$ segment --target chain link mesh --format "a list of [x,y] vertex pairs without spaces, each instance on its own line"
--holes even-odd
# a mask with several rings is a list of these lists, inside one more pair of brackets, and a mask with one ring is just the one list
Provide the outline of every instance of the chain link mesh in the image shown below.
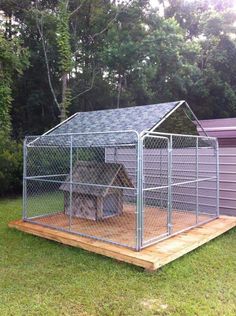
[[[121,132],[112,135],[112,133],[69,135],[32,137],[28,137],[26,141],[26,187],[25,218],[35,223],[78,234],[135,248],[136,244],[136,161],[132,160],[131,166],[125,158],[123,162],[117,159],[117,154],[120,150],[127,151],[135,159],[136,151],[137,135],[132,132]],[[122,139],[122,133],[127,144],[114,146],[114,139]]]
[[143,176],[144,180],[143,189],[143,224],[144,222],[143,246],[150,244],[158,240],[200,224],[209,220],[217,216],[217,145],[216,140],[211,138],[165,134],[160,135],[153,133],[144,137],[143,166]]
[[[141,248],[174,234],[217,217],[217,143],[213,138],[151,133],[142,136],[142,150],[138,151],[138,135],[134,132],[104,132],[104,133],[49,135],[34,137],[27,137],[25,142],[24,179],[24,219],[42,225],[109,242],[136,249],[141,238]],[[136,203],[140,197],[141,203]]]

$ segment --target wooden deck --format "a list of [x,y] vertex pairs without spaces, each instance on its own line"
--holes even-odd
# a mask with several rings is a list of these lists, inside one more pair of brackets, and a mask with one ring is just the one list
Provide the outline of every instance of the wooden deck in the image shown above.
[[17,229],[25,232],[31,234],[72,246],[77,247],[122,261],[142,267],[150,271],[154,271],[164,265],[178,258],[204,244],[227,231],[236,226],[236,217],[221,216],[221,217],[208,223],[183,233],[181,233],[170,238],[148,247],[139,252],[136,252],[127,248],[114,245],[69,233],[60,231],[50,228],[46,228],[39,224],[34,224],[26,222],[20,220],[9,223],[9,227]]
[[[135,248],[136,225],[135,204],[124,204],[124,209],[122,214],[102,220],[96,221],[89,219],[84,219],[76,217],[72,217],[71,223],[71,231],[80,233],[84,235],[97,237],[101,239],[117,243],[121,245],[125,245],[131,248]],[[154,207],[146,206],[144,212],[144,242],[146,242],[167,233],[167,226],[168,214],[166,209],[161,209],[158,207]],[[173,210],[172,215],[173,233],[183,230],[196,224],[196,215],[191,212]],[[61,228],[69,231],[69,216],[63,212],[59,212],[52,215],[43,216],[33,219],[35,223],[57,228]],[[199,222],[204,222],[210,219],[209,215],[199,215]]]

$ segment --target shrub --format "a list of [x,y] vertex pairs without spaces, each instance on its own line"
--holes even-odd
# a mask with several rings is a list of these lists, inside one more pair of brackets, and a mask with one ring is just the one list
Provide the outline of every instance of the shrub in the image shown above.
[[0,133],[0,196],[7,194],[16,194],[21,191],[22,183],[22,169],[23,165],[22,160],[22,145],[11,139],[2,133]]

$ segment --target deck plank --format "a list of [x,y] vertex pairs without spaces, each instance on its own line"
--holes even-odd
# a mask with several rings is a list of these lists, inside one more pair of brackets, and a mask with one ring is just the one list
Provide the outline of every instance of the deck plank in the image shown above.
[[[43,225],[44,226],[65,229],[69,230],[69,223],[72,231],[75,233],[80,233],[89,236],[95,236],[103,240],[108,240],[117,244],[126,245],[130,248],[135,248],[136,238],[136,210],[134,204],[124,204],[123,211],[119,216],[116,216],[99,221],[95,221],[88,219],[72,217],[70,222],[69,216],[62,211],[46,215],[41,215],[36,218],[32,218],[32,222]],[[145,243],[166,233],[168,229],[167,227],[168,213],[166,209],[161,209],[157,207],[146,206],[144,212],[144,229],[143,234]],[[196,214],[189,212],[178,210],[173,210],[172,215],[173,233],[185,229],[196,224]],[[204,222],[210,219],[210,214],[199,214],[199,221]]]
[[122,261],[138,266],[142,267],[149,271],[153,271],[195,249],[231,229],[236,226],[236,217],[225,216],[221,216],[219,218],[200,226],[174,236],[146,248],[138,252],[132,250],[127,248],[80,236],[66,232],[59,231],[51,228],[44,227],[39,224],[34,224],[20,220],[17,220],[9,223],[9,227],[34,235],[59,242],[70,246],[77,247]]

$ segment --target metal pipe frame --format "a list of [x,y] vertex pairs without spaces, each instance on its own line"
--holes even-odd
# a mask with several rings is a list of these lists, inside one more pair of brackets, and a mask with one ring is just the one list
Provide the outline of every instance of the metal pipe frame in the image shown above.
[[22,208],[23,206],[22,215],[22,217],[24,221],[27,217],[27,179],[27,155],[26,138],[23,143],[23,203]]
[[[163,133],[158,133],[150,131],[142,132],[142,137],[148,136],[150,137],[155,135],[157,137],[163,136],[167,136],[168,140],[170,139],[168,150],[168,186],[162,186],[151,188],[144,188],[143,191],[148,191],[160,189],[164,188],[168,188],[168,233],[151,239],[147,241],[143,241],[142,248],[144,248],[157,242],[165,239],[169,237],[170,235],[173,236],[182,232],[184,232],[197,226],[200,224],[204,224],[216,218],[216,215],[203,212],[205,213],[204,214],[209,216],[209,219],[203,222],[199,222],[198,216],[199,214],[198,188],[198,183],[204,181],[209,181],[217,179],[217,176],[199,179],[199,155],[198,151],[199,147],[199,139],[217,141],[214,137],[203,136],[191,135],[173,134]],[[173,147],[172,140],[173,136],[186,137],[192,138],[192,137],[196,138],[196,180],[187,181],[176,183],[172,183],[172,151]],[[184,185],[190,183],[196,183],[196,194],[197,204],[196,202],[197,207],[196,211],[192,212],[196,214],[196,224],[183,229],[173,233],[172,218],[172,187],[177,186]]]
[[[88,183],[84,183],[80,182],[72,181],[72,184],[75,185],[88,186],[109,188],[122,189],[133,190],[136,188],[127,187],[123,186],[107,185],[98,184]],[[54,180],[49,179],[47,180],[43,178],[42,179],[37,177],[38,178],[29,177],[31,178],[26,177],[26,180],[35,181],[47,182],[56,183],[70,184],[70,181],[66,181]]]
[[[101,144],[97,144],[97,146],[93,146],[89,145],[90,146],[83,146],[81,145],[77,146],[75,144],[73,148],[90,148],[103,147],[104,149],[109,148],[121,147],[125,147],[130,148],[131,146],[135,147],[136,145],[136,143],[128,143],[122,144],[123,143],[119,144],[114,144],[109,145]],[[71,146],[58,145],[27,145],[27,147],[32,148],[66,148]],[[56,136],[58,135],[54,135],[52,136]]]
[[167,216],[168,224],[167,222],[168,234],[171,235],[172,233],[172,225],[173,227],[172,220],[172,144],[173,140],[171,134],[170,139],[168,142],[168,187],[168,212]]
[[142,171],[142,153],[143,141],[141,137],[138,138],[137,153],[137,181],[136,179],[137,187],[137,200],[136,205],[137,203],[136,210],[137,208],[136,217],[136,251],[139,251],[142,247],[142,234],[143,236],[142,228],[143,230],[142,223],[142,214],[143,210],[142,203],[142,193],[143,187],[141,169]]
[[152,132],[158,127],[170,116],[181,106],[185,103],[185,100],[180,100],[178,104],[175,104],[177,105],[159,121],[150,131]]
[[216,140],[216,176],[217,180],[216,187],[217,185],[216,192],[217,190],[216,197],[217,202],[216,205],[216,212],[218,218],[220,216],[220,212],[219,199],[220,185],[219,176],[220,172],[219,167],[220,169],[219,156],[219,144],[217,138]]
[[[196,182],[208,181],[218,178],[216,177],[211,177],[207,178],[201,178],[197,180],[192,180],[181,182],[173,183],[171,184],[172,188],[174,186],[179,186],[187,184],[195,183]],[[164,186],[154,187],[149,188],[145,188],[144,191],[159,190],[157,189],[167,188],[170,186],[168,185]]]
[[[135,250],[139,251],[143,248],[156,242],[190,229],[199,225],[198,215],[199,213],[199,192],[198,183],[204,181],[209,181],[217,179],[217,192],[216,197],[217,201],[216,214],[206,214],[212,218],[200,224],[206,223],[219,216],[219,152],[218,143],[214,137],[191,135],[162,133],[151,131],[145,131],[140,134],[133,130],[127,130],[123,131],[116,131],[100,132],[59,134],[51,135],[45,134],[40,136],[40,138],[66,136],[70,142],[69,148],[70,152],[70,174],[59,174],[36,176],[31,176],[27,177],[27,147],[40,147],[33,144],[38,138],[27,144],[28,138],[26,137],[24,141],[23,153],[24,157],[23,170],[23,220],[36,223],[33,219],[41,216],[27,218],[27,180],[41,181],[57,183],[69,183],[70,187],[69,196],[69,228],[65,229],[52,225],[42,224],[46,227],[54,227],[59,230],[64,231],[69,231],[74,234],[108,242],[112,244],[120,245],[134,249],[133,247],[102,238],[73,231],[72,219],[73,201],[73,185],[91,186],[122,189],[131,190],[136,190],[136,228],[135,235],[136,239]],[[132,188],[128,187],[77,182],[73,182],[73,148],[77,148],[74,143],[74,137],[78,136],[106,134],[110,135],[113,133],[135,133],[138,142],[130,144],[136,148],[136,187]],[[166,148],[168,151],[167,158],[168,170],[168,185],[149,188],[144,187],[144,171],[143,167],[144,161],[143,147],[146,137],[158,139],[163,139],[168,142]],[[146,241],[144,239],[144,195],[145,191],[161,190],[168,189],[167,226],[167,233],[153,238]],[[172,188],[175,186],[187,185],[187,184],[196,183],[196,224],[174,233],[173,234],[172,215]],[[173,163],[172,159],[173,153],[173,136],[182,137],[196,138],[196,180],[183,181],[178,183],[172,183],[172,171]],[[208,140],[214,140],[216,152],[216,177],[199,178],[199,139]],[[58,177],[61,176],[69,176],[71,181],[61,181],[44,179],[50,177]],[[107,146],[97,143],[97,147],[113,147],[117,148],[122,146],[130,148],[127,144],[119,144]],[[162,182],[162,157],[160,157],[161,180]],[[90,146],[86,146],[83,148],[90,148]],[[162,196],[161,201],[162,204]]]
[[141,243],[141,247],[143,247],[144,231],[145,227],[144,226],[144,195],[143,191],[144,183],[145,179],[143,173],[143,161],[144,157],[143,156],[143,151],[144,141],[145,140],[141,139],[140,154],[140,187],[140,195],[141,193],[140,200],[141,204],[140,205],[140,216],[141,228],[140,233]]
[[70,174],[55,174],[51,175],[47,175],[31,176],[26,176],[25,179],[30,180],[45,178],[52,177],[68,176]]
[[205,135],[208,136],[205,129],[203,127],[200,122],[196,116],[187,102],[185,100],[185,104],[186,106],[193,116],[195,120],[202,130]]
[[41,137],[43,137],[50,133],[51,132],[65,123],[74,117],[79,113],[77,112],[75,113],[71,116],[67,118],[67,119],[62,122],[61,122],[46,132],[44,134],[36,136],[37,138],[32,142],[34,142]]
[[27,138],[25,139],[34,137],[38,138],[38,137],[42,138],[49,137],[66,136],[78,136],[83,135],[81,136],[87,135],[91,135],[106,134],[110,135],[108,134],[121,133],[119,134],[126,133],[133,133],[137,135],[139,138],[140,134],[135,130],[131,129],[129,130],[130,129],[126,130],[113,130],[109,131],[93,132],[89,132],[71,133],[61,133],[53,134],[49,135],[47,134],[32,136],[28,136],[24,137]]
[[[109,134],[120,133],[120,134],[125,133],[132,133],[136,134],[138,140],[140,134],[136,131],[131,129],[132,130],[123,130],[119,131],[115,130],[113,131],[95,132],[90,132],[72,133],[60,133],[48,135],[49,131],[46,133],[42,135],[38,135],[34,136],[36,138],[30,142],[27,146],[30,146],[30,144],[41,138],[46,138],[62,136],[68,137],[69,136],[78,136],[93,135],[97,135],[101,134],[101,135],[105,134]],[[32,138],[32,137],[33,136],[27,136],[24,138],[27,139]],[[114,146],[117,146],[117,144],[114,144]],[[55,128],[51,129],[54,130]]]
[[[160,150],[160,184],[162,187],[163,182],[162,175],[162,147]],[[160,207],[163,208],[163,194],[161,189],[160,194]]]
[[[152,132],[156,130],[156,128],[157,128],[169,117],[179,108],[182,106],[185,106],[190,112],[194,118],[197,123],[200,127],[203,133],[207,136],[207,134],[205,130],[202,126],[200,122],[194,113],[189,105],[185,100],[181,100],[173,109],[158,122],[150,131]],[[186,112],[185,114],[190,121],[192,121],[188,116]]]
[[[143,236],[144,236],[144,228],[145,230],[144,223],[144,212],[145,212],[143,204],[144,204],[144,193],[146,190],[147,189],[143,188],[144,180],[145,182],[143,175],[143,161],[144,159],[143,154],[143,149],[142,151],[142,227],[141,231],[142,239],[142,246],[144,242],[145,243]],[[169,148],[169,139],[167,137],[161,136],[151,135],[145,134],[141,137],[142,139],[142,148],[144,147],[145,139],[148,138],[161,139],[166,141],[167,143],[167,148]],[[162,196],[161,199],[162,201]]]
[[69,229],[71,232],[72,216],[72,211],[73,203],[72,199],[73,195],[73,137],[71,134],[70,139],[70,171],[70,184],[69,201]]
[[142,132],[141,135],[149,134],[164,136],[170,136],[168,137],[172,136],[181,137],[198,138],[203,139],[209,140],[208,139],[216,141],[216,138],[215,137],[205,136],[193,135],[183,134],[169,133],[157,132],[146,130]]
[[196,181],[197,179],[196,184],[196,224],[198,224],[199,216],[199,188],[198,184],[199,180],[199,161],[198,152],[199,140],[197,137],[196,142]]
[[208,223],[216,219],[217,217],[215,216],[211,218],[210,218],[205,221],[201,222],[197,225],[196,224],[175,232],[171,234],[171,236],[167,234],[166,233],[165,237],[158,239],[153,241],[153,240],[146,242],[145,243],[142,248],[143,249],[154,244],[158,241],[159,242],[167,239],[171,237],[173,237],[184,232],[186,232],[200,225],[203,225]]

